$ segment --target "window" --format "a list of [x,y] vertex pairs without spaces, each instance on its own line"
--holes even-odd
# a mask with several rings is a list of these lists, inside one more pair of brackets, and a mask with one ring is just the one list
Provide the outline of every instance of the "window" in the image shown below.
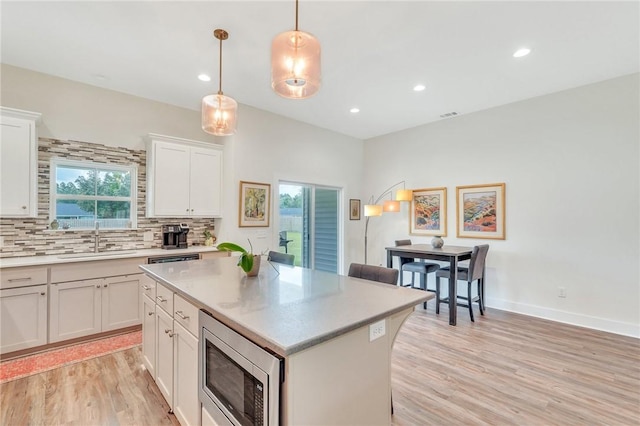
[[98,225],[100,229],[122,229],[135,228],[137,224],[136,190],[137,186],[137,167],[95,163],[87,161],[77,161],[55,158],[51,160],[50,218],[58,220],[59,229],[93,229]]

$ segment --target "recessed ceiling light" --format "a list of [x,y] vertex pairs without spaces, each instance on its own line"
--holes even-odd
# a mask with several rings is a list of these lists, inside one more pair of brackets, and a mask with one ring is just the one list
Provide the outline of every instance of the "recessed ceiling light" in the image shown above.
[[427,87],[421,84],[417,84],[419,85],[414,86],[413,90],[418,92],[421,91],[425,90],[426,88]]
[[356,114],[354,113],[359,113],[360,111],[360,109],[356,107],[354,107],[350,109],[350,112]]
[[527,55],[531,52],[531,49],[527,48],[520,48],[522,49],[518,49],[513,55],[513,57],[518,58],[523,57]]
[[205,74],[201,74],[197,76],[200,81],[206,82],[209,82],[211,80],[210,76],[209,76]]

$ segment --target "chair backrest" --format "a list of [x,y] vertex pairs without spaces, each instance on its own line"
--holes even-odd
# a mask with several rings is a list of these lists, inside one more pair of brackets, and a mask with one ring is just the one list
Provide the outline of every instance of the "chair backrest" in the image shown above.
[[[407,257],[399,256],[400,267],[402,268],[403,265],[407,263],[413,262],[416,260],[415,259],[411,257]],[[400,246],[411,245],[412,243],[410,239],[404,239],[402,240],[395,240],[395,246]]]
[[358,278],[389,284],[396,285],[398,278],[399,271],[396,269],[388,268],[380,266],[368,265],[356,263],[352,263],[349,269],[348,276]]
[[489,244],[474,246],[471,256],[469,267],[468,281],[473,281],[481,278],[484,270],[486,257],[489,249]]
[[411,245],[412,243],[410,239],[405,239],[401,240],[395,240],[395,246]]
[[287,240],[287,231],[281,231],[280,230],[279,235],[280,242]]
[[295,256],[292,254],[287,254],[275,251],[269,251],[267,260],[271,262],[273,262],[285,264],[290,265],[294,265]]

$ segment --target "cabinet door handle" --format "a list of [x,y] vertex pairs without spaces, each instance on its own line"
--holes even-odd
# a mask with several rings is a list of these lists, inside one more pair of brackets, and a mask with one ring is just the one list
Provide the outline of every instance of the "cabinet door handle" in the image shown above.
[[108,286],[108,284],[106,284],[102,287],[107,288]]
[[44,295],[42,296],[46,295],[46,292],[41,292],[40,295]]
[[165,334],[168,334],[172,331],[170,329],[165,329]]
[[101,286],[100,285],[96,285],[96,288],[100,288]]
[[150,312],[152,311],[148,312],[148,316],[153,316],[154,314],[154,312]]
[[176,333],[175,333],[171,331],[168,333],[168,335],[171,339]]
[[157,296],[156,299],[160,301],[162,303],[166,302],[168,300],[166,299],[161,296]]
[[8,282],[17,282],[28,281],[32,280],[32,277],[22,277],[24,278],[19,278],[9,279]]
[[146,291],[150,290],[152,288],[146,285],[143,285],[142,288]]
[[26,206],[22,206],[22,209],[26,209],[27,207]]
[[189,209],[187,207],[186,212],[189,212]]
[[189,319],[189,316],[185,316],[182,311],[177,311],[174,313],[182,319],[185,320]]

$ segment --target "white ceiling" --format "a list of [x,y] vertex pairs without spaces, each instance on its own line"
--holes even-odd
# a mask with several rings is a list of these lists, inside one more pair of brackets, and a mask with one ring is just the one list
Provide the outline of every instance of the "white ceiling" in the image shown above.
[[[299,29],[313,33],[322,43],[322,87],[317,95],[307,100],[285,100],[270,89],[270,42],[277,33],[294,28],[295,0],[277,1],[79,2],[37,2],[1,0],[1,61],[5,63],[199,111],[201,98],[218,90],[218,41],[211,34],[216,27],[226,29],[231,35],[223,45],[223,92],[239,102],[362,139],[366,139],[441,119],[439,115],[454,111],[463,114],[639,71],[640,4],[636,2],[545,2],[312,1],[300,0]],[[534,49],[528,57],[514,59],[511,54],[523,45]],[[212,81],[205,84],[196,78],[201,73],[212,75]],[[420,82],[428,87],[422,92],[413,92],[412,87]],[[350,114],[349,109],[355,106],[360,108],[360,114]]]

